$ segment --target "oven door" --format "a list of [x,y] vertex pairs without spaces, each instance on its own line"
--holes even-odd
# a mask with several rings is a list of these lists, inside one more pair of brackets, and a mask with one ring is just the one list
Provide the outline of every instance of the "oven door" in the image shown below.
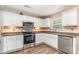
[[26,35],[28,36],[24,36],[24,44],[27,44],[35,42],[35,35]]

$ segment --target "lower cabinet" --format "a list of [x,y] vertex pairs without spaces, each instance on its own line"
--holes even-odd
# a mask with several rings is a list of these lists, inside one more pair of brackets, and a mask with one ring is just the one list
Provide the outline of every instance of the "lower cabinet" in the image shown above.
[[2,41],[1,39],[2,43],[1,46],[2,44],[3,53],[7,53],[15,51],[18,49],[23,47],[23,35],[18,35],[14,36],[7,36],[3,37]]
[[50,46],[56,49],[58,49],[58,36],[57,35],[49,34],[45,34],[44,37],[44,42]]
[[58,35],[49,34],[43,33],[39,33],[41,34],[36,34],[36,42],[37,44],[42,43],[42,42],[47,44],[52,47],[58,49]]
[[17,47],[15,48],[19,49],[23,47],[23,35],[17,35],[16,39],[17,37],[17,45],[16,43]]
[[12,37],[9,36],[7,37],[6,38],[6,51],[10,51],[16,49],[16,36],[10,36]]
[[36,41],[36,44],[39,44],[44,42],[44,34],[42,33],[38,34],[35,35],[36,39],[35,37]]

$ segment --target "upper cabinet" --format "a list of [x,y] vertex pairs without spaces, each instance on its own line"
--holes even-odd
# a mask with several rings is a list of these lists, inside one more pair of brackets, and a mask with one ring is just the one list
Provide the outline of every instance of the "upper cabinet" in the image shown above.
[[40,24],[41,19],[39,18],[34,18],[34,27],[40,27],[41,26],[41,22]]
[[55,31],[61,31],[62,29],[62,21],[60,15],[59,17],[53,18],[52,17],[50,21],[51,25],[51,29],[53,29]]
[[35,27],[37,27],[41,26],[41,21],[40,23],[41,18],[32,17],[30,16],[20,15],[15,13],[4,11],[0,11],[0,25],[3,26],[23,26],[23,22],[33,22]]
[[47,19],[41,19],[40,22],[41,23],[40,27],[50,27],[50,18],[45,18]]
[[74,8],[69,10],[68,10],[62,13],[62,25],[65,26],[78,26],[78,8]]
[[21,16],[17,14],[9,12],[2,11],[2,14],[0,15],[4,16],[2,18],[2,24],[0,25],[5,26],[22,26],[21,20]]
[[32,17],[28,16],[22,16],[22,20],[24,21],[21,22],[33,22],[34,23],[34,27],[40,27],[41,23],[40,25],[41,18]]
[[34,18],[29,16],[21,15],[22,18],[21,18],[23,22],[34,22]]

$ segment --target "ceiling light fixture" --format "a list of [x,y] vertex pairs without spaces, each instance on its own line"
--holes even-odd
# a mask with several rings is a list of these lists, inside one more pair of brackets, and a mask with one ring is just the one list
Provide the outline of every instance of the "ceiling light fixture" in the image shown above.
[[29,5],[24,5],[24,7],[31,8]]

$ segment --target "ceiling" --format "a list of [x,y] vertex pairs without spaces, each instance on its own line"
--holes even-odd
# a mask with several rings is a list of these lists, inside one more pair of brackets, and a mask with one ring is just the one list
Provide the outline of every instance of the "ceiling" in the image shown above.
[[33,13],[38,15],[39,16],[48,16],[53,14],[63,9],[64,6],[58,5],[30,5],[30,8],[26,7],[29,11]]
[[39,17],[46,17],[54,14],[64,9],[64,5],[5,5],[6,8],[4,9],[8,9],[11,10],[9,9],[13,10],[24,11],[22,12],[28,15]]

